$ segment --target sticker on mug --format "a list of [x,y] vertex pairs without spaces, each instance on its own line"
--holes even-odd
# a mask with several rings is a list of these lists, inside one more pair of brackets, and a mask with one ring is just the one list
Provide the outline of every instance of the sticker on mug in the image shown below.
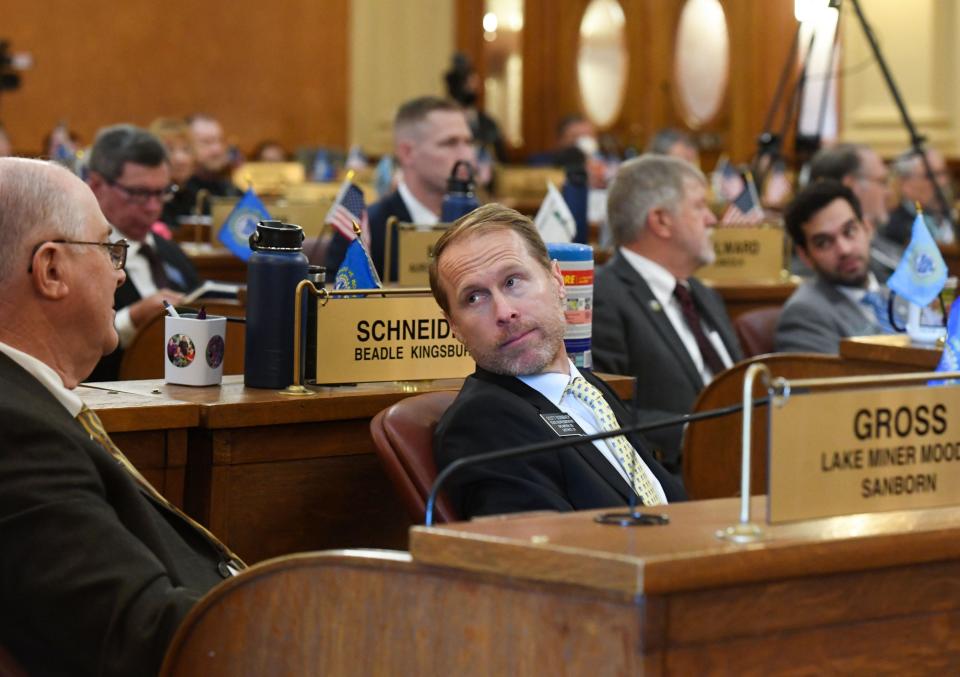
[[184,334],[175,334],[168,339],[167,348],[167,356],[170,362],[176,367],[181,368],[189,366],[195,360],[195,347],[193,342],[190,337]]
[[210,338],[206,348],[206,361],[210,368],[215,369],[219,367],[222,363],[224,354],[224,338],[219,335],[215,335]]

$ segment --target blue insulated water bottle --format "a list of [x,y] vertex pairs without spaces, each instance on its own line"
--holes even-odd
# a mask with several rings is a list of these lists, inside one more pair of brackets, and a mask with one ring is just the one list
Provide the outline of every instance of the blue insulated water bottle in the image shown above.
[[297,285],[307,277],[308,261],[302,250],[303,232],[299,226],[270,220],[260,221],[249,241],[252,253],[248,261],[247,284],[247,306],[245,337],[244,383],[249,387],[281,389],[293,383],[293,354],[295,301],[294,297]]
[[[461,217],[477,208],[479,205],[474,193],[475,186],[473,168],[469,162],[461,160],[455,163],[447,183],[447,192],[442,203],[441,222],[451,223]],[[465,172],[460,172],[460,167],[465,167]],[[466,178],[461,178],[462,173],[466,173]]]
[[574,242],[586,244],[588,237],[588,224],[587,217],[588,191],[587,174],[585,169],[581,167],[567,167],[565,175],[565,181],[561,190],[562,196],[573,216],[576,224],[576,233],[574,237]]

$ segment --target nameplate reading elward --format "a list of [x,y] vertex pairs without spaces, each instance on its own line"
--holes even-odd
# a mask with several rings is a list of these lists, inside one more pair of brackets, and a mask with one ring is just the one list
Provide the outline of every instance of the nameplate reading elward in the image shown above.
[[711,265],[701,267],[697,272],[698,277],[712,281],[734,281],[771,283],[780,281],[785,259],[785,239],[783,229],[778,227],[726,227],[712,229],[712,244],[717,258]]
[[332,298],[317,314],[317,363],[316,383],[329,384],[405,380],[416,380],[464,377],[474,371],[475,364],[463,345],[454,339],[450,327],[431,295],[409,297],[365,298]]
[[768,521],[774,523],[858,513],[960,505],[960,386],[916,386],[912,387],[791,395],[783,407],[774,407],[771,416],[771,441],[768,483]]

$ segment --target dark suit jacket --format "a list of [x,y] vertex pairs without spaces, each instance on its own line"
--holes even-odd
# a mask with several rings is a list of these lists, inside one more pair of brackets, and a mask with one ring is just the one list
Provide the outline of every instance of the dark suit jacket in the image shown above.
[[115,459],[94,441],[47,389],[8,357],[0,354],[0,555],[0,640],[33,675],[144,675],[157,673],[167,645],[181,620],[198,598],[222,579],[217,569],[223,559],[214,544],[178,516],[150,498]]
[[[633,403],[639,420],[650,421],[688,413],[705,383],[669,319],[661,309],[647,283],[619,252],[609,264],[599,270],[595,276],[591,350],[595,370],[637,377],[637,386]],[[704,320],[717,331],[734,363],[742,359],[742,351],[720,295],[693,278],[689,279],[691,294]],[[679,475],[682,469],[680,454],[682,426],[675,426],[649,432],[647,436],[670,471]]]
[[[626,505],[634,492],[592,443],[575,443],[571,437],[571,443],[558,450],[468,467],[451,476],[445,489],[463,518],[483,515],[538,510],[566,511]],[[560,439],[540,417],[540,413],[561,413],[550,401],[515,377],[495,374],[478,367],[475,373],[467,378],[459,395],[440,421],[435,434],[434,447],[438,470],[460,458],[519,445]],[[685,496],[681,483],[654,460],[641,436],[630,434],[629,439],[660,482],[669,501],[684,500]],[[622,426],[631,422],[630,415],[615,394],[589,371],[581,370],[584,377],[602,391]]]
[[[383,281],[385,256],[386,222],[391,216],[395,216],[399,222],[410,223],[412,218],[399,192],[395,191],[371,205],[368,210],[368,220],[371,240],[369,252],[379,276]],[[327,249],[325,261],[326,271],[326,279],[333,280],[351,242],[334,228],[334,235]],[[398,240],[396,230],[392,233],[391,250],[391,282],[396,281],[398,266]]]
[[[154,236],[157,253],[163,263],[170,281],[170,285],[174,290],[186,292],[194,289],[202,283],[193,264],[176,242],[170,241],[158,236]],[[118,347],[115,351],[100,360],[87,381],[112,381],[118,379],[123,350]],[[114,309],[119,310],[135,303],[142,298],[128,277],[116,291]]]

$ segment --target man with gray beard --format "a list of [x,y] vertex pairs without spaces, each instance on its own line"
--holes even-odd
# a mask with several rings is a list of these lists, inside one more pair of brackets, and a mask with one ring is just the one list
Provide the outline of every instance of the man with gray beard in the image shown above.
[[[707,183],[701,171],[687,162],[673,157],[647,155],[621,164],[608,195],[608,221],[618,249],[611,261],[597,272],[594,285],[593,350],[594,368],[605,372],[635,376],[637,383],[633,405],[640,420],[657,420],[690,412],[697,396],[716,375],[742,359],[742,351],[720,295],[694,278],[694,271],[716,259],[711,234],[716,220],[707,203]],[[649,436],[655,454],[668,470],[679,476],[682,470],[680,426],[652,430]]]
[[437,242],[430,271],[431,289],[455,335],[466,347],[477,364],[476,372],[467,378],[459,395],[438,424],[434,446],[437,465],[440,470],[460,458],[493,450],[569,437],[570,443],[558,450],[477,465],[452,476],[447,490],[461,517],[535,510],[569,511],[629,504],[631,497],[639,504],[654,505],[684,499],[683,486],[654,459],[640,435],[619,436],[605,441],[578,443],[577,437],[630,424],[632,418],[614,393],[590,372],[576,367],[568,358],[563,345],[565,288],[557,263],[550,260],[545,246],[530,219],[500,205],[492,204],[480,208],[456,222]]

